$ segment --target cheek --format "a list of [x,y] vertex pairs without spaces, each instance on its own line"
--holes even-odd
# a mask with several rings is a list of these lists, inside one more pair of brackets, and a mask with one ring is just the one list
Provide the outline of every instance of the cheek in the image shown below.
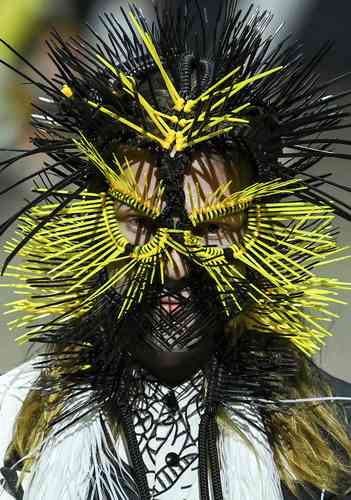
[[120,221],[119,224],[119,228],[121,232],[127,239],[131,244],[135,244],[136,234],[136,225],[131,223],[130,221]]
[[150,241],[154,234],[155,228],[151,220],[142,221],[144,219],[133,219],[131,220],[121,221],[119,224],[120,231],[127,239],[130,244],[138,246],[144,245]]
[[247,225],[248,216],[246,211],[242,211],[230,216],[226,217],[226,220],[231,231],[236,233],[245,232]]
[[224,219],[217,222],[215,220],[204,225],[194,228],[193,232],[198,235],[203,237],[205,245],[210,245],[224,248],[236,244],[241,244],[243,241],[247,227],[247,216],[246,212],[241,212],[232,216],[228,216]]

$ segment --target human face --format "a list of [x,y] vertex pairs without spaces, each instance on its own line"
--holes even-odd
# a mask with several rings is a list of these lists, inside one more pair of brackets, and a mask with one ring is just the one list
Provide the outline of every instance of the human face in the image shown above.
[[[216,191],[223,186],[223,194],[228,197],[233,193],[242,189],[250,183],[250,169],[246,162],[225,159],[217,153],[212,151],[196,153],[192,155],[185,173],[183,187],[185,194],[185,204],[186,212],[190,215],[194,208],[201,209],[210,201],[212,205],[216,203]],[[192,225],[192,233],[202,237],[205,245],[210,246],[225,247],[240,239],[244,235],[246,217],[244,212],[240,212],[234,215],[214,218],[204,223]],[[131,244],[136,245],[142,245],[148,242],[153,235],[157,228],[153,219],[142,214],[133,208],[116,201],[116,212],[120,225],[121,230]],[[138,188],[145,199],[152,199],[159,187],[158,172],[154,159],[151,154],[140,150],[135,150],[127,154],[131,170],[137,182]],[[165,276],[170,280],[179,280],[187,276],[188,271],[185,257],[173,249],[169,253],[170,257],[165,264]],[[168,302],[168,308],[172,311],[172,304]],[[175,228],[178,222],[174,218]]]
[[[163,289],[149,290],[150,300],[146,308],[133,312],[128,328],[133,332],[139,331],[138,337],[134,337],[129,347],[131,353],[141,364],[162,380],[172,383],[176,383],[189,376],[200,368],[213,350],[216,338],[223,338],[223,317],[217,312],[221,308],[218,298],[213,296],[215,289],[205,270],[195,268],[187,255],[174,248],[169,248],[165,257]],[[250,183],[250,173],[244,162],[226,160],[213,150],[194,154],[190,157],[184,173],[182,190],[185,194],[184,206],[190,223],[193,212],[210,205],[215,205],[219,197],[223,199],[244,188]],[[224,217],[215,217],[205,222],[189,224],[190,231],[195,236],[200,238],[203,247],[228,247],[242,238],[245,231],[246,215],[244,210],[233,215]],[[130,206],[115,202],[115,209],[121,231],[132,245],[141,246],[146,245],[162,227],[162,223],[151,217],[147,217]],[[141,150],[136,150],[127,154],[131,177],[135,182],[135,188],[144,200],[155,200],[160,190],[159,170],[152,155]],[[176,231],[179,219],[174,217],[172,226]],[[164,210],[164,202],[160,199],[160,211]]]

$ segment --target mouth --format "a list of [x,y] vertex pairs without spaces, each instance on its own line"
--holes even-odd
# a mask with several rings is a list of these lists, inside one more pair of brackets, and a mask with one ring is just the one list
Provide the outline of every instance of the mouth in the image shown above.
[[175,294],[170,293],[168,290],[164,290],[161,296],[160,300],[160,304],[162,308],[170,314],[174,313],[183,307],[184,307],[184,302],[189,298],[190,292],[187,290],[183,290],[179,293]]
[[174,312],[179,308],[180,304],[177,302],[175,302],[167,301],[167,298],[163,298],[165,299],[161,299],[160,304],[161,302],[161,307],[169,313],[173,313]]

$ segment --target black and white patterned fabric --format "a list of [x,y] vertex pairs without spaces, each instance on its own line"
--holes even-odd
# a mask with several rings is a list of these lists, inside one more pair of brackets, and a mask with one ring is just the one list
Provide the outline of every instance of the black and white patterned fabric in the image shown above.
[[197,440],[200,420],[203,408],[204,377],[199,373],[189,381],[172,389],[159,383],[152,379],[146,379],[143,389],[144,393],[137,403],[134,419],[136,434],[139,446],[146,468],[149,487],[153,498],[162,499],[169,498],[168,493],[172,488],[172,497],[182,500],[188,499],[194,485],[194,478],[197,478],[198,460],[198,444]]
[[[173,389],[159,384],[148,378],[140,386],[143,396],[135,400],[134,418],[138,441],[147,470],[147,476],[153,499],[170,500],[200,500],[198,481],[198,456],[197,443],[198,427],[201,416],[205,387],[202,375],[198,374],[192,380]],[[21,488],[13,490],[15,471],[10,476],[4,468],[4,457],[13,432],[15,418],[28,391],[33,386],[37,373],[30,362],[0,377],[0,461],[2,469],[0,473],[0,500],[10,500],[27,498],[30,481],[26,473]],[[268,477],[263,467],[261,485],[258,468],[254,473],[247,473],[250,465],[249,455],[244,456],[238,435],[223,432],[221,436],[221,454],[224,458],[223,485],[232,479],[232,484],[225,491],[225,500],[236,498],[247,500],[273,498],[264,490],[256,496],[251,494],[267,482]],[[78,435],[72,435],[75,447],[68,443],[65,456],[57,450],[56,468],[48,468],[47,483],[51,485],[56,477],[64,487],[64,495],[46,495],[44,500],[86,500],[92,497],[81,495],[81,484],[74,471],[70,470],[69,477],[62,475],[62,466],[70,459],[73,470],[81,460],[76,460],[77,455],[83,459],[85,451],[77,443]],[[338,396],[351,397],[351,385],[330,377],[330,385]],[[121,461],[132,471],[128,463],[128,453],[123,438],[116,443],[116,451]],[[350,493],[337,497],[329,493],[317,491],[313,491],[315,500],[351,499]],[[141,500],[138,494],[124,488],[124,498],[131,500]],[[296,498],[284,487],[281,498],[288,500]],[[248,477],[252,477],[250,494],[245,493],[245,486]],[[302,490],[299,500],[311,498],[308,492]],[[68,481],[77,488],[76,492],[69,492]],[[240,491],[239,495],[235,490],[236,486]],[[123,498],[118,496],[107,499]],[[144,395],[149,395],[148,402]],[[260,469],[267,463],[266,459]],[[259,443],[256,439],[256,450]],[[251,465],[256,465],[254,460]],[[178,459],[179,463],[174,465]]]

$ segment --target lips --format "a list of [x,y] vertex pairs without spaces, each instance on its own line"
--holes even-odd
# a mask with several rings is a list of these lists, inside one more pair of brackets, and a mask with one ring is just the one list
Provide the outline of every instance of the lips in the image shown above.
[[184,306],[184,302],[190,297],[190,292],[188,288],[184,288],[180,291],[175,291],[165,288],[162,293],[160,299],[160,303],[161,307],[169,313],[173,313],[178,310]]
[[167,311],[167,312],[171,313],[173,312],[180,307],[180,302],[175,299],[175,298],[168,295],[164,295],[161,299],[160,301],[161,307]]

